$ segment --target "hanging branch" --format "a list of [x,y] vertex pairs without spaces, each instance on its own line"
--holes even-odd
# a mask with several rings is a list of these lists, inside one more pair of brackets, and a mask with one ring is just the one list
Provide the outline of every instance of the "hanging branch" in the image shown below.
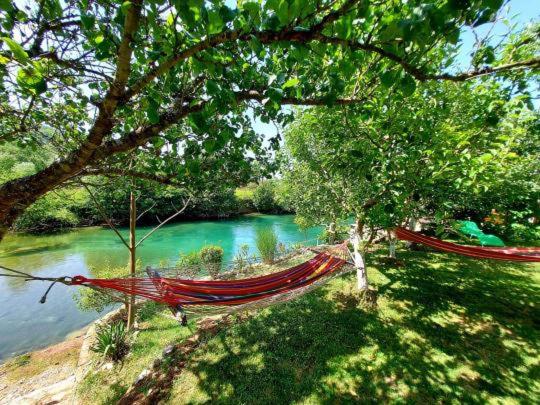
[[122,242],[126,247],[126,248],[130,249],[129,245],[112,222],[108,217],[105,212],[105,211],[86,183],[79,181],[82,186],[86,189],[100,213],[102,217],[106,222],[111,229],[115,232]]
[[159,229],[168,222],[176,217],[184,211],[187,207],[192,198],[191,194],[187,200],[183,200],[183,207],[175,213],[167,218],[141,238],[136,244],[135,247],[137,247],[142,244],[142,242],[152,235],[153,233]]

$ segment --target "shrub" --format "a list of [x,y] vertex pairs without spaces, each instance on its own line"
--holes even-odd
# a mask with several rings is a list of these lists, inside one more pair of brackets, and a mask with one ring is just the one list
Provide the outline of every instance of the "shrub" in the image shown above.
[[239,249],[234,258],[234,264],[236,268],[239,272],[244,272],[250,268],[249,253],[249,245],[247,244],[242,244],[239,248]]
[[257,229],[256,236],[256,245],[261,257],[265,263],[272,263],[274,262],[277,250],[278,240],[277,236],[273,228],[269,227]]
[[177,266],[180,267],[198,266],[202,263],[201,258],[199,252],[191,252],[187,253],[180,253],[179,258],[177,262]]
[[[73,297],[78,307],[84,311],[90,311],[103,312],[108,307],[120,302],[124,304],[124,300],[120,297],[114,297],[111,295],[98,290],[87,288],[82,288],[75,293]],[[91,269],[92,276],[96,278],[109,278],[122,277],[129,273],[128,267],[104,265],[106,266]],[[137,263],[139,268],[140,264],[141,263]]]
[[199,253],[201,261],[208,272],[214,279],[217,276],[221,268],[222,263],[223,259],[223,249],[219,246],[210,245],[202,248]]
[[96,332],[96,342],[91,346],[91,350],[102,355],[107,358],[115,362],[122,360],[129,350],[128,335],[124,322],[116,322],[108,325],[98,325]]
[[253,204],[255,208],[258,212],[265,213],[276,212],[278,211],[274,196],[274,184],[270,181],[264,181],[257,186],[253,193]]
[[163,306],[156,302],[149,300],[142,304],[137,312],[136,317],[138,322],[143,322],[148,320],[163,309]]
[[181,270],[182,277],[189,278],[187,279],[195,278],[202,269],[202,264],[199,252],[190,252],[185,254],[180,252],[179,259],[175,265]]

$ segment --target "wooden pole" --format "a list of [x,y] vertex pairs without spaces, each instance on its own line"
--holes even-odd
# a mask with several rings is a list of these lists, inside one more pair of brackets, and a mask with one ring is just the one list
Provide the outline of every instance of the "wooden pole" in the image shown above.
[[[136,269],[136,202],[134,193],[132,188],[130,195],[130,224],[129,231],[130,235],[129,240],[129,262],[130,274],[132,278],[135,277]],[[132,294],[129,299],[128,312],[127,326],[128,330],[131,330],[133,326],[135,315],[135,310],[134,306],[135,302],[135,298]]]

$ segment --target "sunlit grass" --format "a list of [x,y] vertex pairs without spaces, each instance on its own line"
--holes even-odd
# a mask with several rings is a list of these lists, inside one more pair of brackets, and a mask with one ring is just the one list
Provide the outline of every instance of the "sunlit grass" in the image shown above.
[[[446,254],[399,251],[399,257],[405,264],[401,267],[379,262],[380,252],[368,256],[370,282],[379,290],[378,308],[365,310],[356,300],[354,274],[334,279],[326,286],[286,304],[282,304],[259,311],[254,317],[219,334],[190,356],[187,366],[176,379],[168,400],[170,404],[225,403],[342,403],[364,402],[463,403],[524,403],[540,401],[539,321],[540,265],[503,263],[473,260]],[[167,344],[183,341],[194,329],[180,328],[165,312],[146,320],[124,365],[111,370],[97,370],[89,374],[78,389],[80,398],[89,403],[110,403],[119,398],[142,371],[150,366]],[[289,267],[307,257],[296,257],[290,261],[253,268],[251,274]]]
[[170,344],[181,341],[194,332],[193,321],[186,327],[180,327],[177,321],[169,317],[168,310],[163,310],[141,323],[140,330],[134,340],[130,353],[121,364],[116,365],[113,369],[107,370],[100,368],[99,358],[95,355],[95,365],[80,384],[77,389],[78,397],[82,403],[104,404],[111,403],[123,395],[141,372],[152,365],[153,360],[161,356],[163,349]]
[[255,318],[221,333],[191,357],[187,367],[176,380],[169,399],[170,403],[262,403],[441,402],[470,403],[499,402],[503,403],[536,402],[540,401],[538,331],[540,288],[539,266],[477,261],[449,255],[415,252],[399,252],[406,266],[396,267],[378,263],[376,254],[370,257],[370,280],[379,289],[379,307],[374,310],[363,310],[344,298],[350,295],[354,281],[353,275],[334,280],[325,288],[293,302],[261,311]]

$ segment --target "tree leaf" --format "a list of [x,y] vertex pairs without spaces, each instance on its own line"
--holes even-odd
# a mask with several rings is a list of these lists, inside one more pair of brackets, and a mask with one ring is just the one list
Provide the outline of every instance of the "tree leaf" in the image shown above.
[[297,86],[299,82],[299,79],[295,77],[288,80],[282,85],[282,89],[284,89]]
[[211,10],[208,14],[208,21],[209,19],[208,30],[209,34],[215,34],[221,32],[221,31],[223,27],[224,26],[223,21],[218,11],[214,10]]
[[158,114],[159,105],[157,101],[151,98],[149,100],[148,106],[146,110],[146,114],[148,119],[151,124],[155,124],[159,122],[159,112]]
[[411,76],[407,74],[406,76],[402,78],[400,83],[402,94],[406,96],[410,96],[411,95],[415,92],[416,88],[416,83],[415,79]]
[[12,39],[7,37],[2,37],[1,39],[6,43],[13,54],[16,60],[20,62],[26,64],[29,60],[29,59],[28,55],[21,45]]

